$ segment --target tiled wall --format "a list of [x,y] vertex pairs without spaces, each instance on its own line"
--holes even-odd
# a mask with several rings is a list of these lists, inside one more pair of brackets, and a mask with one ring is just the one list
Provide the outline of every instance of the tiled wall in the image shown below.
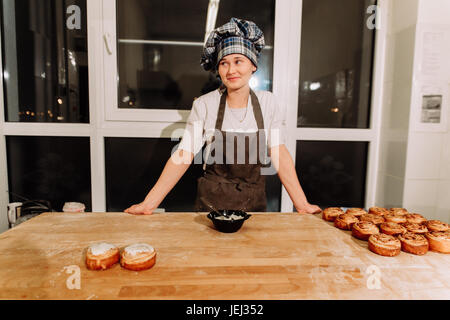
[[[410,120],[410,129],[408,143],[406,169],[404,195],[403,200],[404,206],[418,212],[422,212],[427,218],[432,218],[450,222],[450,132],[449,128],[450,122],[450,108],[448,108],[446,114],[442,114],[442,118],[447,118],[447,126],[441,132],[432,132],[425,130],[416,130],[413,125],[415,119]],[[418,42],[422,30],[429,30],[430,25],[441,27],[450,27],[450,0],[419,0],[418,21],[416,33]],[[420,70],[420,55],[417,53],[423,49],[417,46],[414,67],[414,79],[427,83],[434,81],[450,89],[450,68],[445,60],[442,64],[442,78],[424,78]],[[443,47],[445,51],[446,61],[450,55],[450,35],[446,35]],[[447,106],[450,100],[446,100]]]
[[[402,206],[413,212],[421,213],[429,219],[439,219],[450,223],[450,110],[441,116],[448,119],[446,131],[436,132],[425,130],[418,130],[415,124],[416,119],[412,111],[417,109],[413,86],[419,80],[426,84],[428,79],[420,74],[420,56],[419,37],[423,28],[433,25],[450,26],[450,0],[392,0],[388,3],[390,7],[386,51],[383,114],[383,127],[381,139],[379,181],[377,191],[377,204],[385,206]],[[450,89],[450,70],[443,65],[444,71],[442,80],[433,79]],[[446,48],[450,57],[450,37],[447,37]]]

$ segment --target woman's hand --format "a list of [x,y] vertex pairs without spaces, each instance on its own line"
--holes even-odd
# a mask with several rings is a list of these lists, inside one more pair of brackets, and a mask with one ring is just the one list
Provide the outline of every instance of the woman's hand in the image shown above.
[[187,170],[192,162],[194,157],[193,153],[181,150],[177,150],[167,162],[160,177],[157,182],[145,198],[143,202],[132,206],[125,210],[126,213],[137,215],[151,215],[153,212],[160,204],[166,196],[181,178]]
[[144,201],[138,204],[136,204],[126,209],[124,212],[127,213],[135,215],[151,215],[155,209],[150,203]]
[[318,206],[307,203],[299,206],[295,206],[296,209],[298,213],[303,214],[314,214],[322,212],[322,209]]

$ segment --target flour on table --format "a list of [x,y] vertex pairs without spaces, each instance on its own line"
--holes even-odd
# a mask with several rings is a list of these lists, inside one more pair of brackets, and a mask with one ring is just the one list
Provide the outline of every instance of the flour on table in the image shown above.
[[245,218],[242,216],[237,215],[233,214],[229,216],[215,216],[216,220],[228,220],[226,221],[233,220],[241,220]]

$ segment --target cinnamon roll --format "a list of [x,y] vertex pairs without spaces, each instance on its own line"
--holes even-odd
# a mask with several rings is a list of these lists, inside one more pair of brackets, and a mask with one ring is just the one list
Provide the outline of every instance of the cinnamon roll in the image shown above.
[[374,214],[379,216],[383,216],[389,212],[386,208],[378,207],[372,207],[370,208],[369,209],[369,214]]
[[430,220],[426,222],[426,225],[428,229],[430,232],[439,231],[445,231],[449,230],[449,226],[448,224],[438,220]]
[[89,246],[86,252],[86,260],[85,260],[87,268],[91,270],[104,270],[109,268],[119,261],[119,249],[115,246],[111,244],[107,243],[97,243]]
[[424,235],[416,234],[411,232],[407,232],[407,233],[401,235],[400,234],[398,238],[401,242],[401,247],[403,251],[417,255],[423,255],[427,253],[428,251],[429,245],[427,240]]
[[427,221],[422,215],[415,213],[410,213],[405,215],[407,222],[419,224],[421,224]]
[[402,226],[399,224],[392,222],[385,222],[380,225],[380,228],[381,232],[388,235],[397,236],[401,234],[403,234],[407,232],[406,228]]
[[121,266],[127,269],[135,271],[139,271],[151,268],[155,264],[156,260],[156,253],[155,249],[151,246],[142,242],[137,244],[131,245],[125,248],[124,249],[121,254]]
[[450,253],[450,231],[433,231],[435,232],[430,232],[425,234],[426,238],[428,239],[429,245],[430,250],[437,252],[444,253]]
[[334,226],[340,229],[347,230],[351,230],[354,223],[358,222],[359,221],[357,217],[351,214],[345,213],[340,215],[335,219],[334,224]]
[[401,250],[401,243],[398,239],[393,236],[385,234],[379,233],[381,234],[375,234],[370,236],[368,240],[368,246],[369,250],[377,254],[384,256],[391,256],[389,257],[395,256],[399,254]]
[[367,241],[370,236],[374,234],[378,234],[379,233],[379,229],[378,228],[374,223],[366,221],[361,221],[353,224],[352,229],[352,235],[358,239]]
[[409,232],[410,232],[418,234],[424,234],[428,232],[426,225],[408,222],[403,225],[407,230]]
[[323,210],[322,214],[322,218],[327,221],[333,222],[339,215],[344,213],[344,212],[341,208],[337,207],[331,207]]
[[387,222],[391,222],[400,224],[408,222],[405,216],[405,215],[398,213],[391,213],[391,212],[387,214],[384,217],[386,221]]
[[373,224],[378,225],[384,222],[385,222],[385,220],[383,216],[369,213],[367,214],[365,214],[360,217],[360,221],[365,221],[375,223]]
[[408,213],[407,209],[403,208],[391,208],[390,207],[389,212],[392,213],[403,215],[406,215]]
[[360,208],[348,208],[345,213],[348,214],[354,215],[354,216],[359,218],[362,215],[367,213],[364,209]]

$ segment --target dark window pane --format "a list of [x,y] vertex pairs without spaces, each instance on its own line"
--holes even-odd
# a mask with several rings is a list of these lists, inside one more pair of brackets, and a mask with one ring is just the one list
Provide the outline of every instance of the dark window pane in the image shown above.
[[327,141],[297,141],[296,162],[296,169],[302,186],[309,202],[324,207],[338,206],[349,207],[364,207],[366,174],[368,147],[368,142],[349,142]]
[[374,49],[375,29],[367,27],[367,21],[371,15],[366,13],[368,7],[376,2],[375,0],[304,0],[302,14],[301,47],[299,104],[298,111],[298,127],[369,128],[369,119],[373,55]]
[[23,198],[14,195],[15,194],[33,200],[49,200],[54,210],[61,211],[65,202],[80,202],[85,204],[87,211],[92,211],[91,198],[90,144],[89,138],[85,137],[40,137],[6,136],[8,169],[9,189],[13,194],[10,194],[10,201],[16,201],[23,202]]
[[274,175],[266,176],[266,186],[267,208],[267,212],[280,212],[281,208],[281,182],[277,174]]
[[15,122],[49,122],[72,123],[89,123],[87,32],[86,0],[41,0],[37,1],[21,0],[4,0],[1,2],[2,18],[3,77],[5,92],[5,109],[6,121]]
[[[196,1],[194,6],[191,1],[117,0],[118,32],[119,108],[142,108],[191,109],[194,98],[218,88],[221,82],[200,66],[200,60],[205,33],[209,0]],[[275,0],[251,0],[247,1],[229,0],[220,2],[217,19],[216,27],[225,24],[233,16],[253,21],[262,29],[265,35],[266,45],[273,48]],[[272,81],[273,49],[268,48],[263,51],[257,72],[251,86],[256,90],[272,90]],[[155,43],[155,41],[164,41],[164,43]]]
[[[158,179],[173,149],[178,142],[163,138],[105,138],[106,184],[107,212],[122,211],[134,204],[142,201]],[[170,212],[194,211],[197,186],[197,179],[202,173],[202,165],[194,163],[160,205],[160,207]],[[280,211],[281,184],[277,176],[268,176],[266,188],[268,200],[268,211]]]

